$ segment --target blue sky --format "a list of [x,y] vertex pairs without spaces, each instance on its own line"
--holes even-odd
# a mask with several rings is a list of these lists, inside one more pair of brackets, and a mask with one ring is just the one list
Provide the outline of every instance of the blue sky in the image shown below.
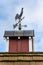
[[[13,24],[17,23],[15,21],[15,17],[16,13],[20,12],[20,11],[23,6],[24,10],[23,16],[25,16],[25,18],[22,22],[22,24],[26,24],[27,26],[27,28],[22,27],[24,28],[21,29],[25,30],[23,29],[28,30],[34,30],[35,37],[34,38],[34,50],[37,51],[43,51],[43,0],[0,0],[0,52],[6,52],[7,50],[7,45],[6,41],[3,36],[6,29],[7,30],[15,30],[13,28]],[[17,28],[16,27],[16,29],[17,29]]]

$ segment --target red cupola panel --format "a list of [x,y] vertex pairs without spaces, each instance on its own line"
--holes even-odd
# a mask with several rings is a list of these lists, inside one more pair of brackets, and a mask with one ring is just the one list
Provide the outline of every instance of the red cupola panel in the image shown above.
[[23,40],[19,39],[18,40],[17,44],[18,42],[18,49],[17,47],[18,51],[17,49],[18,52],[22,52],[22,45],[21,41]]
[[19,41],[15,38],[10,38],[9,41],[9,52],[17,52],[17,41]]
[[22,52],[29,52],[29,39],[27,38],[28,39],[25,38],[23,39],[22,40]]
[[9,52],[28,52],[29,50],[29,39],[27,38],[19,38],[21,39],[15,38],[9,38]]

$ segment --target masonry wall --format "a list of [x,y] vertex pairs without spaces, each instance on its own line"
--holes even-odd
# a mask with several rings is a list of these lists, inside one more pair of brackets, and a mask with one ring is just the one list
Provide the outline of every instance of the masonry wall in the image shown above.
[[41,63],[37,62],[38,63],[34,62],[1,62],[0,65],[43,65],[43,62],[39,62]]
[[32,53],[28,52],[30,53],[0,53],[0,65],[9,65],[7,64],[12,65],[43,65],[43,52],[32,52],[34,53],[30,52]]

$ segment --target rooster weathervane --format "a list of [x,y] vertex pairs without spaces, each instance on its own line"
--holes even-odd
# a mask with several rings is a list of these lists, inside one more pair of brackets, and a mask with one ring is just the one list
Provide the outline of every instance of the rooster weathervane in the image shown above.
[[[17,13],[15,17],[15,20],[19,19],[17,20],[19,20],[18,23],[14,24],[13,27],[16,28],[16,26],[20,26],[18,27],[20,31],[21,29],[21,21],[25,18],[21,16],[23,15],[23,9],[22,7],[20,14]],[[23,25],[26,27],[28,25]]]

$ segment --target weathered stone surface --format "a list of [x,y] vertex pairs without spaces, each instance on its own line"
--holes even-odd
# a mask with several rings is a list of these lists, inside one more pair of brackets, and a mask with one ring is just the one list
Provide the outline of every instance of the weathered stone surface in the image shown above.
[[0,65],[43,65],[43,53],[41,53],[35,52],[31,53],[27,52],[29,53],[0,53]]

